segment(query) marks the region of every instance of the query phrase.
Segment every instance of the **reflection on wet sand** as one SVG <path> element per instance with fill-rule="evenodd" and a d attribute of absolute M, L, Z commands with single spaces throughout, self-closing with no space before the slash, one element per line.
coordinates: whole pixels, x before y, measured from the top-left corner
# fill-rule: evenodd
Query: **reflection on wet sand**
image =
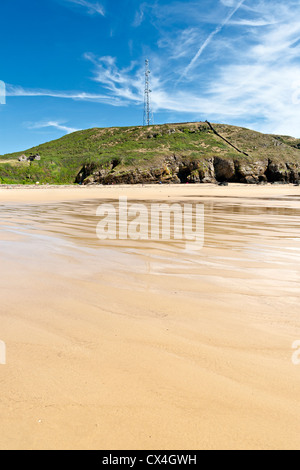
<path fill-rule="evenodd" d="M 194 196 L 188 201 L 205 204 L 205 245 L 202 251 L 186 252 L 182 242 L 172 240 L 168 242 L 122 240 L 99 241 L 96 236 L 98 200 L 35 204 L 8 203 L 0 205 L 1 307 L 1 339 L 7 343 L 7 365 L 0 369 L 1 416 L 0 431 L 0 448 L 102 448 L 106 449 L 145 448 L 184 449 L 215 448 L 299 448 L 300 412 L 298 401 L 300 370 L 291 363 L 291 343 L 300 337 L 299 311 L 300 211 L 299 197 L 225 198 Z M 100 200 L 117 205 L 116 199 Z M 142 200 L 147 207 L 155 200 Z"/>
<path fill-rule="evenodd" d="M 254 197 L 253 204 L 249 203 L 249 198 L 239 203 L 226 203 L 208 199 L 203 202 L 205 209 L 205 247 L 247 252 L 252 251 L 254 245 L 260 246 L 260 257 L 263 245 L 269 251 L 270 246 L 278 247 L 277 257 L 281 259 L 283 250 L 286 256 L 298 256 L 299 224 L 300 206 L 298 202 L 291 207 L 281 206 L 288 199 L 271 199 L 275 201 L 280 200 L 281 205 L 259 205 Z M 96 229 L 99 218 L 95 215 L 100 201 L 87 201 L 37 205 L 6 205 L 0 206 L 1 216 L 1 233 L 3 238 L 5 232 L 29 234 L 44 233 L 52 235 L 85 247 L 103 249 L 108 246 L 120 250 L 128 248 L 141 249 L 141 254 L 146 250 L 154 248 L 162 252 L 176 250 L 179 257 L 185 241 L 180 242 L 173 240 L 166 242 L 151 243 L 150 241 L 145 245 L 144 241 L 118 240 L 99 241 L 96 235 Z M 118 209 L 118 200 L 102 200 L 100 204 L 111 204 Z M 150 201 L 129 201 L 131 203 L 142 202 L 148 209 L 150 214 Z M 188 202 L 195 204 L 200 202 L 192 199 Z M 151 201 L 162 204 L 166 201 Z M 198 256 L 194 252 L 193 261 Z"/>

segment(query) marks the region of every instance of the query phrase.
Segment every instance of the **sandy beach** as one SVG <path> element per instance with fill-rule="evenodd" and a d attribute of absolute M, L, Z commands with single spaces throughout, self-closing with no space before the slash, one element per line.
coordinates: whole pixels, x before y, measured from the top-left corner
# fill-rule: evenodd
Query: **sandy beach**
<path fill-rule="evenodd" d="M 72 186 L 52 186 L 48 185 L 38 186 L 23 185 L 17 186 L 8 186 L 0 185 L 0 202 L 7 202 L 41 203 L 48 202 L 73 201 L 91 199 L 105 199 L 118 198 L 125 195 L 130 199 L 145 200 L 153 199 L 157 200 L 180 199 L 188 197 L 192 200 L 199 197 L 211 197 L 254 198 L 290 196 L 295 196 L 299 195 L 299 189 L 293 185 L 280 185 L 274 184 L 260 185 L 256 186 L 243 184 L 232 184 L 228 187 L 211 184 L 206 184 L 196 185 L 192 184 L 180 185 L 173 184 L 171 185 L 139 185 L 81 186 L 76 185 Z"/>
<path fill-rule="evenodd" d="M 300 449 L 300 366 L 292 364 L 293 342 L 300 339 L 299 304 L 300 284 L 300 188 L 289 185 L 252 186 L 233 184 L 226 187 L 207 185 L 76 187 L 0 187 L 0 284 L 0 340 L 5 342 L 7 350 L 6 365 L 0 365 L 0 449 L 18 449 L 295 449 Z M 189 253 L 176 243 L 125 240 L 101 241 L 96 237 L 97 207 L 104 202 L 116 203 L 120 196 L 149 205 L 153 201 L 203 203 L 205 208 L 205 244 L 201 252 Z"/>

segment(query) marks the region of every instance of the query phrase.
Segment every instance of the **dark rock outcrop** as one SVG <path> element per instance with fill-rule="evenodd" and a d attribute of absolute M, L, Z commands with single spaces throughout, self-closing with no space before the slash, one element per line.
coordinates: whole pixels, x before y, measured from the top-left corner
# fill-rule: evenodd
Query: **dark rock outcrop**
<path fill-rule="evenodd" d="M 236 160 L 235 163 L 236 176 L 236 180 L 243 183 L 252 184 L 258 184 L 256 183 L 267 181 L 266 171 L 267 171 L 269 163 L 268 160 L 262 161 L 258 161 L 254 163 Z"/>
<path fill-rule="evenodd" d="M 220 182 L 229 181 L 235 181 L 235 165 L 233 160 L 229 160 L 220 158 L 221 157 L 216 157 L 214 160 L 214 164 L 215 176 L 216 180 Z"/>
<path fill-rule="evenodd" d="M 297 183 L 300 179 L 300 165 L 297 163 L 280 163 L 262 159 L 254 162 L 249 161 L 246 159 L 239 159 L 216 157 L 209 158 L 201 160 L 191 160 L 190 158 L 180 157 L 174 155 L 165 158 L 158 167 L 140 168 L 126 168 L 119 162 L 112 162 L 104 167 L 98 167 L 96 163 L 84 165 L 77 177 L 76 182 L 80 184 L 100 184 L 104 185 L 121 184 L 150 184 L 161 183 L 165 184 L 186 183 L 212 183 L 235 182 L 250 184 L 257 184 L 281 182 L 282 183 Z"/>
<path fill-rule="evenodd" d="M 285 163 L 274 163 L 270 161 L 266 172 L 266 175 L 269 182 L 289 182 L 289 173 L 287 169 L 287 167 Z"/>

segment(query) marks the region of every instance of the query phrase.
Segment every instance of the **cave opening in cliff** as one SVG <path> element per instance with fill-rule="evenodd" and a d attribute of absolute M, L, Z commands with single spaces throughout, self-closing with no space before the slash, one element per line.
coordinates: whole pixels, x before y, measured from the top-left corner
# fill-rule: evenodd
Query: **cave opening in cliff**
<path fill-rule="evenodd" d="M 180 170 L 177 176 L 182 184 L 186 184 L 188 182 L 188 178 L 190 175 L 190 170 L 185 168 L 185 169 Z"/>

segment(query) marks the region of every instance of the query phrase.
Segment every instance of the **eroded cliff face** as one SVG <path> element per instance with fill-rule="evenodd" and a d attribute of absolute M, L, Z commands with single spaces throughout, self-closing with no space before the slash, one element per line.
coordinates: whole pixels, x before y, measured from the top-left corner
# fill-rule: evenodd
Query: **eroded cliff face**
<path fill-rule="evenodd" d="M 201 183 L 228 182 L 257 183 L 266 181 L 273 182 L 297 182 L 299 178 L 300 152 L 300 140 L 294 137 L 264 134 L 253 130 L 231 125 L 206 122 L 172 123 L 162 125 L 101 128 L 88 129 L 76 132 L 26 151 L 25 155 L 40 154 L 42 159 L 38 162 L 34 160 L 30 166 L 18 161 L 19 153 L 0 156 L 0 181 L 4 183 L 32 183 L 36 182 L 66 184 L 77 182 L 83 184 L 112 184 L 169 183 Z"/>
<path fill-rule="evenodd" d="M 192 160 L 174 155 L 171 157 L 166 157 L 159 166 L 153 166 L 149 165 L 149 168 L 127 168 L 115 166 L 113 162 L 105 167 L 92 164 L 84 165 L 77 177 L 76 182 L 82 184 L 100 184 L 104 185 L 119 184 L 149 184 L 202 183 L 235 182 L 249 184 L 257 184 L 266 182 L 299 183 L 300 179 L 300 163 L 289 162 L 285 163 L 274 162 L 269 159 L 264 159 L 252 162 L 247 160 L 222 158 L 218 156 L 200 160 Z"/>
<path fill-rule="evenodd" d="M 84 165 L 77 177 L 76 182 L 83 184 L 125 184 L 170 183 L 211 183 L 236 182 L 250 184 L 257 184 L 266 182 L 297 183 L 300 178 L 300 140 L 291 137 L 262 134 L 248 129 L 220 124 L 212 124 L 207 121 L 203 123 L 194 123 L 151 127 L 127 132 L 126 140 L 126 147 L 135 146 L 137 152 L 118 154 L 118 158 L 110 157 L 116 149 L 120 150 L 118 141 L 110 143 L 110 147 L 100 148 L 101 153 L 105 149 L 107 157 L 105 164 L 90 163 Z"/>

